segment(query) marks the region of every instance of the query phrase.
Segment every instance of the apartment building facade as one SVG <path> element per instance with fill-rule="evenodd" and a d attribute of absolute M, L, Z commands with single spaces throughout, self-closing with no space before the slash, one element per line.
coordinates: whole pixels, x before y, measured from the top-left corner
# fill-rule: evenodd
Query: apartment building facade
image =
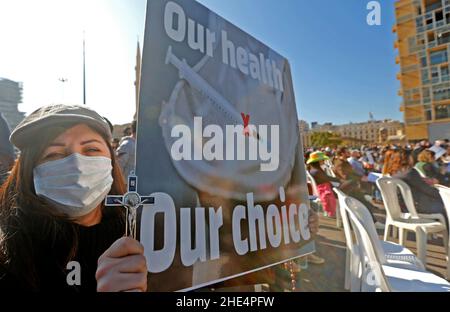
<path fill-rule="evenodd" d="M 397 39 L 394 44 L 394 48 L 398 49 L 398 54 L 395 62 L 400 65 L 400 71 L 397 76 L 401 83 L 401 88 L 398 94 L 404 98 L 400 110 L 404 113 L 405 131 L 408 140 L 450 138 L 450 72 L 449 68 L 450 32 L 450 0 L 397 0 L 395 4 L 396 24 L 393 28 L 393 32 L 397 34 Z"/>

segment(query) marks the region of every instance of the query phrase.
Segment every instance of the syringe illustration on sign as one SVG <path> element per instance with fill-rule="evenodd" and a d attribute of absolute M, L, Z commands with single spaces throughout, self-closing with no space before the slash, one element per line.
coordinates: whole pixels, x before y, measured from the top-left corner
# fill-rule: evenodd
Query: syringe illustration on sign
<path fill-rule="evenodd" d="M 189 84 L 192 87 L 198 91 L 210 101 L 218 110 L 222 118 L 224 117 L 232 124 L 237 125 L 244 122 L 244 133 L 249 133 L 248 128 L 249 115 L 243 113 L 239 113 L 231 104 L 191 67 L 187 63 L 185 60 L 181 60 L 172 53 L 172 46 L 169 46 L 166 56 L 165 63 L 173 65 L 174 67 L 178 69 L 180 78 L 186 80 Z M 260 137 L 256 130 L 253 130 L 252 136 L 260 141 Z"/>
<path fill-rule="evenodd" d="M 148 196 L 140 196 L 137 192 L 137 185 L 138 179 L 132 170 L 128 178 L 128 190 L 126 194 L 122 195 L 108 195 L 105 200 L 105 206 L 116 207 L 122 206 L 127 209 L 126 214 L 126 223 L 125 236 L 129 236 L 136 239 L 137 209 L 142 205 L 154 204 L 154 197 Z"/>

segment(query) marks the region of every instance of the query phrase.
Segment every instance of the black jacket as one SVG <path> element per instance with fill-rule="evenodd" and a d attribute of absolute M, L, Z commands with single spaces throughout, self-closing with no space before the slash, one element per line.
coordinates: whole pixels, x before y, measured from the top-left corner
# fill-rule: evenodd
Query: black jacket
<path fill-rule="evenodd" d="M 395 177 L 400 179 L 407 183 L 411 189 L 416 209 L 418 213 L 430 213 L 428 208 L 433 204 L 438 205 L 442 205 L 442 209 L 444 210 L 444 206 L 440 195 L 438 190 L 425 182 L 418 172 L 414 169 L 411 169 L 406 172 L 398 173 Z"/>
<path fill-rule="evenodd" d="M 64 292 L 95 292 L 97 284 L 95 277 L 98 259 L 115 241 L 123 236 L 125 232 L 125 224 L 123 219 L 116 213 L 108 213 L 107 209 L 122 209 L 120 208 L 106 208 L 101 223 L 91 227 L 76 226 L 79 238 L 78 248 L 75 257 L 70 261 L 76 261 L 80 263 L 81 271 L 81 285 L 70 286 L 67 282 L 67 275 L 72 271 L 66 269 L 67 262 L 60 259 L 66 259 L 68 248 L 62 244 L 50 246 L 50 244 L 40 243 L 36 243 L 33 259 L 39 281 L 39 291 Z M 7 265 L 0 263 L 0 291 L 30 291 L 32 289 L 20 282 L 8 269 Z M 46 241 L 36 239 L 36 241 Z M 33 235 L 39 235 L 37 232 Z"/>

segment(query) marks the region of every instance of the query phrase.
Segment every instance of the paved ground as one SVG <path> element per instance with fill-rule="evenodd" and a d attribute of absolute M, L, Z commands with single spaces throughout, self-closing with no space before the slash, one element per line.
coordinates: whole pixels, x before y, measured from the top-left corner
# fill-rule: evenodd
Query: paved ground
<path fill-rule="evenodd" d="M 300 273 L 299 291 L 308 292 L 316 291 L 337 292 L 345 291 L 344 286 L 345 248 L 345 239 L 343 229 L 336 228 L 336 220 L 324 217 L 320 217 L 320 227 L 319 236 L 316 242 L 317 250 L 317 254 L 326 259 L 325 265 L 315 265 L 309 264 L 308 269 Z M 442 238 L 428 240 L 427 253 L 427 270 L 445 278 L 446 267 L 445 252 L 443 245 Z M 416 254 L 414 233 L 409 233 L 406 246 Z M 379 220 L 384 221 L 384 212 L 380 211 L 375 215 Z M 390 237 L 390 241 L 398 242 L 399 241 Z M 382 240 L 382 232 L 379 230 L 380 237 Z"/>
<path fill-rule="evenodd" d="M 338 292 L 345 291 L 344 286 L 345 248 L 345 240 L 343 231 L 336 228 L 336 222 L 335 220 L 323 217 L 320 221 L 321 226 L 320 227 L 319 235 L 316 241 L 316 246 L 317 252 L 316 254 L 326 259 L 325 265 L 318 265 L 308 264 L 308 269 L 303 271 L 299 274 L 300 280 L 299 285 L 299 291 L 319 291 Z"/>

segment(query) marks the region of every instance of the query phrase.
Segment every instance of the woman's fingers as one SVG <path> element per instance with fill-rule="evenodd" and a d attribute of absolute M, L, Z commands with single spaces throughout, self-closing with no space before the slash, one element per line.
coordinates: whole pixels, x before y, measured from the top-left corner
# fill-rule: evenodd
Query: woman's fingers
<path fill-rule="evenodd" d="M 125 257 L 119 258 L 115 258 L 105 257 L 100 261 L 99 261 L 96 274 L 96 278 L 98 279 L 105 275 L 112 270 L 116 270 L 120 273 L 146 273 L 147 271 L 146 258 L 142 255 L 132 255 Z"/>
<path fill-rule="evenodd" d="M 125 273 L 111 272 L 98 281 L 97 286 L 97 292 L 114 292 L 131 291 L 131 290 L 143 292 L 147 291 L 147 274 L 141 273 Z"/>
<path fill-rule="evenodd" d="M 118 258 L 123 257 L 129 255 L 139 254 L 143 254 L 144 248 L 139 242 L 129 237 L 122 237 L 111 245 L 111 246 L 100 258 L 104 257 Z"/>
<path fill-rule="evenodd" d="M 102 292 L 133 291 L 138 291 L 145 292 L 147 289 L 147 269 L 146 260 L 143 254 L 144 250 L 142 245 L 134 239 L 128 238 L 122 238 L 113 243 L 109 249 L 105 251 L 98 261 L 98 265 L 96 273 L 97 285 L 97 291 Z"/>
<path fill-rule="evenodd" d="M 121 261 L 116 265 L 117 269 L 120 273 L 146 273 L 147 271 L 146 258 L 142 255 L 133 255 L 127 257 Z"/>

